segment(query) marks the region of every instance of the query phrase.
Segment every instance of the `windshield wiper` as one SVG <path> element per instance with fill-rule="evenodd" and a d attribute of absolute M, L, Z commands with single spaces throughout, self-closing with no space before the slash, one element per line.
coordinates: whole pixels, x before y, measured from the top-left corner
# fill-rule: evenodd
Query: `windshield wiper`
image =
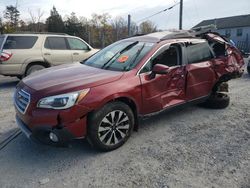
<path fill-rule="evenodd" d="M 137 52 L 136 52 L 134 60 L 133 59 L 132 63 L 129 64 L 126 68 L 124 67 L 125 70 L 130 70 L 131 66 L 135 63 L 136 60 L 139 56 L 141 52 L 144 48 L 145 46 L 145 42 L 140 49 L 139 48 Z"/>
<path fill-rule="evenodd" d="M 106 68 L 110 67 L 114 61 L 112 63 L 111 60 L 112 60 L 117 56 L 118 56 L 125 52 L 126 51 L 127 51 L 140 42 L 138 41 L 135 42 L 130 44 L 124 48 L 120 51 L 119 51 L 115 54 L 105 63 L 103 65 L 101 68 L 102 69 L 104 69 L 105 66 L 108 66 Z"/>

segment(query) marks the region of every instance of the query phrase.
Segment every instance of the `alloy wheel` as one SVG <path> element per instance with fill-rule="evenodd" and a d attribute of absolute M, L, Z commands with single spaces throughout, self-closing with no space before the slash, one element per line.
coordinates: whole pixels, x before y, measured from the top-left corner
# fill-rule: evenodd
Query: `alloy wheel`
<path fill-rule="evenodd" d="M 116 145 L 117 144 L 121 142 L 126 136 L 127 135 L 130 128 L 130 123 L 128 115 L 124 112 L 120 110 L 116 110 L 108 113 L 102 120 L 99 126 L 98 131 L 99 140 L 104 144 L 108 146 Z"/>

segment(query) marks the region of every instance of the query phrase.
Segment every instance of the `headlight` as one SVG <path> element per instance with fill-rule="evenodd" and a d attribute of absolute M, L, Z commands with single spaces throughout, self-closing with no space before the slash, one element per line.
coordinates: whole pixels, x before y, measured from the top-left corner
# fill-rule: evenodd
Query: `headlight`
<path fill-rule="evenodd" d="M 77 103 L 79 101 L 85 97 L 89 91 L 89 89 L 83 89 L 85 90 L 81 90 L 81 91 L 64 94 L 53 96 L 47 97 L 40 100 L 39 101 L 37 105 L 37 107 L 42 108 L 59 109 L 66 109 L 71 107 Z"/>

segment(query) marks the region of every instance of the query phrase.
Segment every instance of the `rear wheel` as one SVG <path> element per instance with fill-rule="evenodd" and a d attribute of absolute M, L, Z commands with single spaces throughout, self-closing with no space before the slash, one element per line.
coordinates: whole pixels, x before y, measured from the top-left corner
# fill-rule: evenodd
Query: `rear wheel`
<path fill-rule="evenodd" d="M 45 68 L 43 65 L 32 65 L 29 67 L 28 68 L 26 72 L 26 76 L 28 76 L 32 74 L 37 71 L 41 70 Z"/>
<path fill-rule="evenodd" d="M 205 102 L 200 105 L 207 108 L 218 109 L 222 109 L 228 107 L 230 102 L 230 98 L 227 94 L 221 93 L 214 93 L 216 94 L 212 94 Z"/>
<path fill-rule="evenodd" d="M 104 151 L 110 151 L 115 149 L 119 147 L 125 143 L 130 136 L 133 129 L 134 123 L 134 115 L 132 111 L 129 106 L 124 103 L 120 102 L 113 102 L 107 104 L 102 108 L 96 111 L 90 115 L 89 119 L 88 134 L 88 138 L 91 143 L 97 148 Z"/>

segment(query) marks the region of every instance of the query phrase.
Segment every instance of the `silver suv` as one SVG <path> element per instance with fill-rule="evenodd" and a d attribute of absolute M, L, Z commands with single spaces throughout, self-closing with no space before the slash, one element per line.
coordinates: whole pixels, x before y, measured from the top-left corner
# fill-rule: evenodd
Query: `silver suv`
<path fill-rule="evenodd" d="M 83 40 L 77 37 L 72 36 L 64 34 L 53 34 L 48 33 L 44 34 L 10 34 L 0 35 L 0 74 L 8 76 L 16 76 L 21 78 L 30 74 L 34 72 L 45 68 L 62 64 L 69 63 L 78 62 L 86 59 L 98 51 L 99 50 L 93 48 Z"/>

